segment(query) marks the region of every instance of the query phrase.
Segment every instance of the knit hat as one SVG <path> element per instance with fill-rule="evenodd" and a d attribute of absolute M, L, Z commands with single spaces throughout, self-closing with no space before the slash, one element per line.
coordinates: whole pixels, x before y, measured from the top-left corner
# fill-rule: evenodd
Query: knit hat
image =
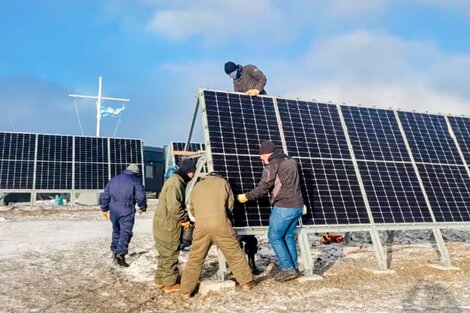
<path fill-rule="evenodd" d="M 137 164 L 133 163 L 131 163 L 126 169 L 132 172 L 133 173 L 138 174 L 140 173 L 140 169 Z"/>
<path fill-rule="evenodd" d="M 238 69 L 238 67 L 234 62 L 228 61 L 230 62 L 225 63 L 224 70 L 225 68 L 225 72 L 227 75 L 233 72 Z"/>
<path fill-rule="evenodd" d="M 180 171 L 187 174 L 188 173 L 194 172 L 196 171 L 196 167 L 192 160 L 190 159 L 182 159 L 179 163 L 179 171 Z"/>
<path fill-rule="evenodd" d="M 267 140 L 263 140 L 260 145 L 260 155 L 265 154 L 267 154 L 275 152 L 277 149 L 275 144 L 271 141 Z"/>

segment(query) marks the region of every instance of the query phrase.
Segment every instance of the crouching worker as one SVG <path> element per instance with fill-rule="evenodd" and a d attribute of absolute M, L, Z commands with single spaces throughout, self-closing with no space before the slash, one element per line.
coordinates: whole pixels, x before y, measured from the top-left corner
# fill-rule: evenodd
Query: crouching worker
<path fill-rule="evenodd" d="M 125 256 L 128 251 L 128 247 L 133 234 L 132 230 L 134 225 L 136 212 L 135 205 L 137 203 L 140 210 L 145 211 L 147 207 L 145 190 L 140 177 L 140 170 L 137 164 L 130 164 L 123 173 L 114 177 L 109 181 L 100 197 L 100 202 L 102 213 L 102 218 L 106 220 L 109 219 L 109 212 L 112 224 L 112 238 L 111 249 L 113 253 L 114 260 L 119 266 L 128 267 L 129 265 L 125 260 Z"/>
<path fill-rule="evenodd" d="M 180 163 L 177 171 L 165 182 L 159 198 L 153 221 L 153 234 L 158 255 L 157 260 L 158 265 L 155 277 L 155 283 L 157 288 L 163 288 L 165 293 L 176 292 L 180 290 L 180 286 L 178 282 L 179 278 L 178 260 L 180 239 L 183 228 L 189 228 L 190 224 L 188 216 L 185 207 L 185 192 L 187 183 L 193 178 L 196 168 L 191 159 L 183 159 Z"/>
<path fill-rule="evenodd" d="M 183 272 L 181 284 L 181 293 L 183 298 L 188 299 L 196 288 L 204 262 L 212 243 L 216 244 L 224 255 L 236 279 L 244 291 L 252 288 L 253 276 L 245 258 L 245 254 L 240 247 L 236 234 L 229 219 L 229 210 L 233 209 L 234 201 L 234 197 L 229 183 L 224 179 L 214 173 L 210 173 L 194 186 L 191 196 L 191 212 L 195 218 L 195 228 L 194 228 L 192 245 L 186 266 Z"/>

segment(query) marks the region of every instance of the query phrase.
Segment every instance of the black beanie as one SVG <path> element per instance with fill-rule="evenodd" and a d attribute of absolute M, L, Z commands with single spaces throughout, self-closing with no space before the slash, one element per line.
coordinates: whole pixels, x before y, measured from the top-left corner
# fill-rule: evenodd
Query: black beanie
<path fill-rule="evenodd" d="M 261 142 L 260 147 L 260 155 L 263 154 L 267 154 L 275 152 L 277 150 L 276 146 L 273 142 L 268 140 L 265 140 Z"/>
<path fill-rule="evenodd" d="M 187 174 L 188 173 L 194 172 L 196 171 L 196 167 L 191 159 L 182 159 L 179 163 L 179 170 L 182 172 Z"/>
<path fill-rule="evenodd" d="M 238 67 L 234 62 L 228 61 L 230 62 L 225 63 L 225 72 L 227 75 L 233 72 L 238 69 Z"/>

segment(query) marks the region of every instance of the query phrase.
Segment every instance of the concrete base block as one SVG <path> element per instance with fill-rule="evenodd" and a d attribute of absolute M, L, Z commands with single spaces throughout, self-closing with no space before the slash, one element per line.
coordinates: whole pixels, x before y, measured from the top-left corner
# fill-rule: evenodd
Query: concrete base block
<path fill-rule="evenodd" d="M 439 264 L 428 264 L 428 266 L 439 270 L 448 271 L 460 271 L 461 269 L 457 267 L 451 266 L 446 266 Z"/>
<path fill-rule="evenodd" d="M 364 269 L 368 272 L 378 275 L 384 275 L 395 274 L 397 273 L 393 270 L 389 269 L 384 270 L 376 269 Z"/>
<path fill-rule="evenodd" d="M 232 291 L 235 289 L 235 282 L 231 280 L 227 280 L 223 281 L 202 281 L 199 286 L 199 291 L 197 292 L 203 296 L 209 293 L 210 292 L 216 292 L 220 293 Z"/>
<path fill-rule="evenodd" d="M 302 276 L 296 279 L 297 282 L 302 283 L 316 281 L 322 281 L 323 279 L 323 277 L 319 275 L 310 275 L 306 276 Z"/>

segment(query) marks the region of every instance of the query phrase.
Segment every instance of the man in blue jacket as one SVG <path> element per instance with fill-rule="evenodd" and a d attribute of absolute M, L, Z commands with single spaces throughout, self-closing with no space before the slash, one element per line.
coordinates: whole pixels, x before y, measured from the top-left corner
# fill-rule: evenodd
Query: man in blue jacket
<path fill-rule="evenodd" d="M 114 255 L 114 261 L 119 265 L 123 267 L 128 267 L 129 265 L 125 260 L 125 256 L 128 251 L 128 246 L 133 235 L 132 231 L 134 226 L 136 209 L 135 208 L 136 203 L 141 211 L 145 212 L 147 207 L 145 190 L 140 175 L 140 170 L 137 164 L 130 164 L 123 173 L 112 178 L 108 183 L 100 197 L 100 202 L 102 213 L 102 218 L 106 220 L 110 217 L 113 226 L 111 249 Z"/>

